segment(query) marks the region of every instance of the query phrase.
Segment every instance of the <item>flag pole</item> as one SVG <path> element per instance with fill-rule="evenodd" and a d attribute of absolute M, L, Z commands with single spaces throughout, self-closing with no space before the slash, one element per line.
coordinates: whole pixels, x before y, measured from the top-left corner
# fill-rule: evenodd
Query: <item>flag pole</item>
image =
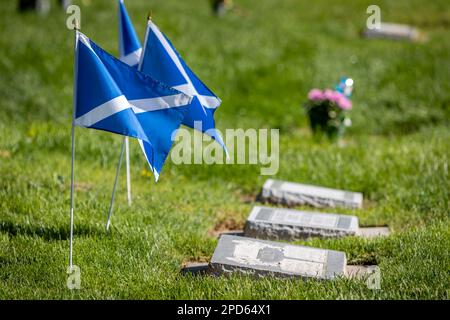
<path fill-rule="evenodd" d="M 121 151 L 117 167 L 117 169 L 114 184 L 111 198 L 107 221 L 106 226 L 106 231 L 108 231 L 110 226 L 111 219 L 115 197 L 116 189 L 119 175 L 123 157 L 126 144 L 126 137 L 125 136 L 122 144 Z"/>
<path fill-rule="evenodd" d="M 110 204 L 106 226 L 106 231 L 108 231 L 110 226 L 113 209 L 113 206 L 115 198 L 115 194 L 120 170 L 123 157 L 124 147 L 126 151 L 126 160 L 127 182 L 127 195 L 128 205 L 131 205 L 131 186 L 129 158 L 129 142 L 128 137 L 124 137 L 122 145 L 121 155 L 120 155 L 116 173 Z M 152 12 L 151 10 L 147 16 L 147 20 L 151 20 L 152 16 Z M 140 64 L 137 69 L 140 70 Z"/>
<path fill-rule="evenodd" d="M 75 150 L 75 121 L 76 113 L 77 97 L 76 99 L 77 91 L 77 86 L 78 64 L 78 26 L 75 26 L 74 29 L 75 36 L 74 49 L 74 58 L 75 62 L 74 67 L 74 77 L 73 104 L 72 117 L 71 140 L 71 149 L 72 153 L 71 160 L 71 178 L 70 201 L 70 231 L 69 254 L 69 266 L 72 270 L 73 262 L 73 236 L 74 214 L 74 172 Z"/>
<path fill-rule="evenodd" d="M 127 198 L 128 206 L 131 206 L 131 184 L 130 169 L 130 165 L 129 146 L 129 138 L 127 137 L 126 136 L 124 141 L 125 145 L 126 163 L 126 173 L 127 193 Z"/>
<path fill-rule="evenodd" d="M 126 170 L 126 176 L 127 196 L 127 200 L 128 206 L 131 206 L 131 197 L 132 199 L 131 192 L 131 185 L 130 166 L 129 145 L 129 138 L 127 137 L 126 136 L 123 142 L 125 145 Z M 121 14 L 120 3 L 124 4 L 123 3 L 123 0 L 120 0 L 119 3 L 119 55 L 120 57 L 124 56 L 124 45 L 122 37 L 123 36 Z"/>

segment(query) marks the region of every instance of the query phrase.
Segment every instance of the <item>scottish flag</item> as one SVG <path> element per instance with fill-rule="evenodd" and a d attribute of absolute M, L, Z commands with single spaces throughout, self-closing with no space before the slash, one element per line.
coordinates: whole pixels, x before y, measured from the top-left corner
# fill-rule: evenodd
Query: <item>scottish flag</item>
<path fill-rule="evenodd" d="M 157 179 L 172 145 L 171 137 L 173 132 L 178 129 L 189 108 L 192 98 L 155 80 L 120 61 L 100 48 L 83 34 L 78 32 L 77 36 L 76 57 L 76 99 L 75 124 L 79 126 L 103 130 L 137 138 L 145 145 L 146 157 L 156 179 Z"/>
<path fill-rule="evenodd" d="M 199 129 L 194 122 L 201 122 L 201 130 L 209 134 L 226 149 L 221 137 L 215 129 L 214 113 L 221 103 L 220 99 L 204 84 L 199 79 L 186 64 L 170 42 L 162 33 L 154 23 L 149 19 L 144 46 L 139 66 L 139 70 L 164 83 L 177 90 L 194 97 L 190 109 L 182 123 L 187 126 L 195 129 Z"/>
<path fill-rule="evenodd" d="M 124 4 L 123 0 L 119 0 L 119 10 L 118 14 L 119 20 L 119 50 L 120 60 L 131 66 L 137 66 L 139 62 L 142 50 L 141 44 L 137 36 L 130 19 Z"/>

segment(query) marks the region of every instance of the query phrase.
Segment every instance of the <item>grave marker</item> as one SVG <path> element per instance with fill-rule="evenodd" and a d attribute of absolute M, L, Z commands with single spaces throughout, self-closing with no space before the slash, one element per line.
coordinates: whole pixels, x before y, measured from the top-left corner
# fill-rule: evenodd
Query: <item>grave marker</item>
<path fill-rule="evenodd" d="M 416 28 L 406 25 L 394 23 L 380 23 L 380 27 L 371 29 L 367 28 L 363 31 L 363 35 L 367 38 L 380 38 L 397 40 L 420 41 L 418 42 L 425 40 L 425 36 Z"/>
<path fill-rule="evenodd" d="M 342 252 L 281 243 L 228 235 L 224 235 L 220 238 L 210 263 L 210 267 L 213 274 L 219 275 L 228 274 L 235 272 L 259 276 L 294 277 L 305 278 L 332 279 L 338 276 L 345 276 L 346 260 L 346 255 Z"/>
<path fill-rule="evenodd" d="M 301 211 L 296 210 L 255 206 L 251 212 L 246 222 L 245 229 L 245 236 L 263 239 L 278 240 L 290 240 L 303 239 L 316 236 L 321 237 L 333 237 L 352 236 L 357 234 L 359 227 L 358 218 L 355 216 L 326 213 Z"/>
<path fill-rule="evenodd" d="M 268 179 L 263 186 L 261 196 L 262 200 L 291 206 L 296 205 L 310 205 L 314 207 L 335 207 L 358 208 L 362 208 L 363 197 L 362 193 L 353 192 L 342 190 L 321 187 L 296 183 L 282 181 L 278 180 Z"/>

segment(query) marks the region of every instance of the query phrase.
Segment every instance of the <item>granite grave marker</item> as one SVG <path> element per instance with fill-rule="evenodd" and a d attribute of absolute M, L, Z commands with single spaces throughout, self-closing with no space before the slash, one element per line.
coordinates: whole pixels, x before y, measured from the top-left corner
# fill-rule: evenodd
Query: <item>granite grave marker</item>
<path fill-rule="evenodd" d="M 356 216 L 327 213 L 313 212 L 276 208 L 256 206 L 252 210 L 246 222 L 244 234 L 248 237 L 273 240 L 290 240 L 303 239 L 311 237 L 333 237 L 352 236 L 357 234 L 359 227 L 358 219 Z"/>
<path fill-rule="evenodd" d="M 363 198 L 362 193 L 348 191 L 328 188 L 302 184 L 270 179 L 268 179 L 263 186 L 261 194 L 261 200 L 266 201 L 284 204 L 289 206 L 298 205 L 310 205 L 314 207 L 335 207 L 358 208 L 362 208 Z"/>
<path fill-rule="evenodd" d="M 211 272 L 216 275 L 220 275 L 229 274 L 235 272 L 257 276 L 294 277 L 305 278 L 332 279 L 338 276 L 345 276 L 346 260 L 346 255 L 342 252 L 288 244 L 255 239 L 251 238 L 227 235 L 224 235 L 220 238 L 210 263 Z"/>

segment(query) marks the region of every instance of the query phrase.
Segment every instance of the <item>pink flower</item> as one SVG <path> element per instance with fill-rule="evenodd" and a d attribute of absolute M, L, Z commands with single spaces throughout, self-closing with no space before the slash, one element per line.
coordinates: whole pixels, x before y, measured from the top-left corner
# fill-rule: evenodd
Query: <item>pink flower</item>
<path fill-rule="evenodd" d="M 344 110 L 350 110 L 352 107 L 352 102 L 342 93 L 341 92 L 329 89 L 322 91 L 318 89 L 312 89 L 308 94 L 308 99 L 312 101 L 327 100 L 334 103 Z"/>
<path fill-rule="evenodd" d="M 316 100 L 324 100 L 324 96 L 321 90 L 317 89 L 312 89 L 308 94 L 308 99 L 311 100 L 315 101 Z"/>
<path fill-rule="evenodd" d="M 333 90 L 327 89 L 324 91 L 324 95 L 325 99 L 332 101 L 335 101 L 335 92 Z"/>
<path fill-rule="evenodd" d="M 338 104 L 339 100 L 341 99 L 343 95 L 340 92 L 331 90 L 326 90 L 326 95 L 327 99 L 334 103 Z"/>
<path fill-rule="evenodd" d="M 352 103 L 348 98 L 343 95 L 342 94 L 340 98 L 337 103 L 337 104 L 340 108 L 344 110 L 348 110 L 352 109 Z"/>

